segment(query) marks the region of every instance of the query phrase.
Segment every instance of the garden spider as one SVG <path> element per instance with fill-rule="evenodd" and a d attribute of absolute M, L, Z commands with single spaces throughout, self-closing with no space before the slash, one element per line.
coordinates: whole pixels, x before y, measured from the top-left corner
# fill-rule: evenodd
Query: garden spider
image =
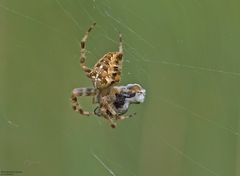
<path fill-rule="evenodd" d="M 126 86 L 115 86 L 120 80 L 121 76 L 123 51 L 122 40 L 121 34 L 119 34 L 119 51 L 115 52 L 110 52 L 106 54 L 96 63 L 92 69 L 87 67 L 85 64 L 86 56 L 86 43 L 88 35 L 93 28 L 97 23 L 93 23 L 84 36 L 81 41 L 80 46 L 80 65 L 86 76 L 92 80 L 94 88 L 77 88 L 73 89 L 71 96 L 73 110 L 87 116 L 94 114 L 99 116 L 103 116 L 110 124 L 112 128 L 116 128 L 116 123 L 113 122 L 113 119 L 118 120 L 122 120 L 133 116 L 133 114 L 127 116 L 123 116 L 127 111 L 130 104 L 142 103 L 144 101 L 145 91 L 140 85 L 136 84 L 129 84 Z M 81 96 L 94 96 L 93 103 L 97 103 L 100 105 L 92 112 L 84 111 L 78 102 L 77 97 Z"/>

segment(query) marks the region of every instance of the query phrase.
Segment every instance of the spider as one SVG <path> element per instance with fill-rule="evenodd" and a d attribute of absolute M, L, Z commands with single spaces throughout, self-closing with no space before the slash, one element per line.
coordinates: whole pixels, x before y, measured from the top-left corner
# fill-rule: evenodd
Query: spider
<path fill-rule="evenodd" d="M 85 62 L 86 58 L 86 42 L 89 34 L 96 24 L 97 23 L 93 23 L 91 27 L 87 31 L 83 37 L 80 44 L 80 66 L 84 72 L 87 77 L 91 79 L 94 87 L 92 88 L 76 88 L 72 90 L 71 98 L 73 110 L 80 113 L 82 115 L 88 116 L 94 114 L 98 116 L 103 117 L 109 122 L 112 128 L 116 128 L 116 123 L 112 120 L 122 120 L 131 117 L 136 113 L 124 116 L 128 109 L 130 104 L 134 104 L 143 103 L 145 95 L 145 90 L 138 84 L 129 84 L 125 86 L 115 86 L 120 81 L 121 77 L 122 64 L 123 56 L 122 35 L 119 33 L 119 50 L 116 52 L 110 52 L 106 54 L 94 65 L 92 69 L 86 66 Z M 93 96 L 93 103 L 97 103 L 98 107 L 93 112 L 84 111 L 78 102 L 77 97 L 81 96 Z"/>

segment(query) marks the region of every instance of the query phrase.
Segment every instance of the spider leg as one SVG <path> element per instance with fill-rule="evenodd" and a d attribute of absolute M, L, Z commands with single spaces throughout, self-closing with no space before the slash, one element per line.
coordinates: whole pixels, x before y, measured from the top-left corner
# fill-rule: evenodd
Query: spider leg
<path fill-rule="evenodd" d="M 88 36 L 90 32 L 94 27 L 97 24 L 95 23 L 94 22 L 85 34 L 81 41 L 80 46 L 80 66 L 85 73 L 87 77 L 91 78 L 90 75 L 90 71 L 91 73 L 92 69 L 88 68 L 85 63 L 86 57 L 86 43 Z"/>
<path fill-rule="evenodd" d="M 92 104 L 94 104 L 99 103 L 97 95 L 96 97 L 95 95 L 92 99 Z"/>
<path fill-rule="evenodd" d="M 108 108 L 107 110 L 106 107 L 102 108 L 104 107 L 100 108 L 98 107 L 94 110 L 94 114 L 98 116 L 103 116 L 110 124 L 112 128 L 116 128 L 116 123 L 114 123 L 112 119 L 113 117 L 113 116 Z"/>
<path fill-rule="evenodd" d="M 119 52 L 122 53 L 123 53 L 123 46 L 122 39 L 122 35 L 123 34 L 119 33 Z"/>
<path fill-rule="evenodd" d="M 127 115 L 126 116 L 122 115 L 118 116 L 117 119 L 118 120 L 124 120 L 124 119 L 133 117 L 137 114 L 135 113 Z"/>
<path fill-rule="evenodd" d="M 112 128 L 116 128 L 116 123 L 114 123 L 111 116 L 110 116 L 108 111 L 103 111 L 105 112 L 101 111 L 102 116 L 109 122 Z"/>
<path fill-rule="evenodd" d="M 115 110 L 114 111 L 114 106 L 111 104 L 106 104 L 106 107 L 112 115 L 113 116 L 117 116 L 117 114 Z"/>
<path fill-rule="evenodd" d="M 117 116 L 117 114 L 115 110 L 114 105 L 111 103 L 114 101 L 111 96 L 104 96 L 106 97 L 102 97 L 101 102 L 101 107 L 104 107 L 104 109 L 107 109 L 110 113 L 112 116 Z"/>
<path fill-rule="evenodd" d="M 105 119 L 107 119 L 113 129 L 114 128 L 116 127 L 116 123 L 114 123 L 112 119 L 113 119 L 113 116 L 114 118 L 117 114 L 113 108 L 113 107 L 109 102 L 107 97 L 102 97 L 102 98 L 99 111 L 98 113 L 102 115 Z"/>
<path fill-rule="evenodd" d="M 86 111 L 84 111 L 78 102 L 77 97 L 84 96 L 95 96 L 96 94 L 96 89 L 92 88 L 76 88 L 72 90 L 71 99 L 72 103 L 72 107 L 75 112 L 79 112 L 80 114 L 88 116 L 92 114 L 93 114 L 93 113 Z"/>

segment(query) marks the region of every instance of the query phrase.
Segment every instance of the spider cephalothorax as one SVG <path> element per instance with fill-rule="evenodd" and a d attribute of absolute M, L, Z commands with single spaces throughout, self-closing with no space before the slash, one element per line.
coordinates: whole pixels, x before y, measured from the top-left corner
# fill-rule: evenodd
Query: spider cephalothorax
<path fill-rule="evenodd" d="M 123 52 L 122 41 L 122 37 L 119 33 L 119 50 L 116 52 L 110 52 L 106 54 L 96 63 L 92 69 L 87 67 L 85 64 L 86 56 L 86 42 L 89 33 L 93 28 L 97 24 L 93 22 L 93 24 L 88 30 L 81 41 L 80 58 L 80 65 L 87 77 L 91 79 L 93 83 L 94 88 L 77 88 L 73 89 L 71 97 L 73 110 L 83 115 L 87 115 L 94 114 L 100 116 L 102 116 L 109 121 L 112 127 L 116 127 L 116 125 L 113 121 L 113 119 L 118 120 L 130 117 L 133 115 L 123 116 L 127 111 L 130 104 L 138 103 L 142 103 L 144 99 L 145 94 L 145 90 L 141 86 L 137 84 L 129 84 L 126 86 L 114 86 L 119 82 L 121 78 L 122 62 Z M 93 102 L 100 105 L 95 109 L 94 113 L 83 110 L 79 104 L 77 98 L 77 97 L 81 96 L 94 96 Z"/>

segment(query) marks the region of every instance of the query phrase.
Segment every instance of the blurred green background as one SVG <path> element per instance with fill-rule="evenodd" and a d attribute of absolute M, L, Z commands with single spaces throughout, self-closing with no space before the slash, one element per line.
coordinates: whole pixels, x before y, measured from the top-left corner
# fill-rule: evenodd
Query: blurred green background
<path fill-rule="evenodd" d="M 239 92 L 240 88 L 240 54 L 239 50 L 240 32 L 240 1 L 232 0 L 164 0 L 159 1 L 115 0 L 44 0 L 40 1 L 20 0 L 0 0 L 0 7 L 0 171 L 23 171 L 13 175 L 36 176 L 49 175 L 53 176 L 94 175 L 103 176 L 107 175 L 142 176 L 151 175 L 174 176 L 240 176 L 240 134 L 239 130 L 240 104 Z M 83 117 L 72 111 L 69 99 L 72 88 L 92 86 L 79 67 L 79 41 L 93 21 L 97 21 L 97 26 L 91 33 L 87 44 L 88 52 L 87 65 L 92 66 L 105 52 L 117 50 L 118 31 L 122 32 L 124 40 L 124 65 L 121 85 L 132 83 L 140 83 L 147 91 L 146 101 L 142 104 L 129 107 L 131 112 L 137 112 L 137 116 L 119 123 L 117 129 L 111 129 L 104 119 L 93 117 Z M 94 108 L 89 97 L 84 102 L 84 107 L 90 110 Z"/>

